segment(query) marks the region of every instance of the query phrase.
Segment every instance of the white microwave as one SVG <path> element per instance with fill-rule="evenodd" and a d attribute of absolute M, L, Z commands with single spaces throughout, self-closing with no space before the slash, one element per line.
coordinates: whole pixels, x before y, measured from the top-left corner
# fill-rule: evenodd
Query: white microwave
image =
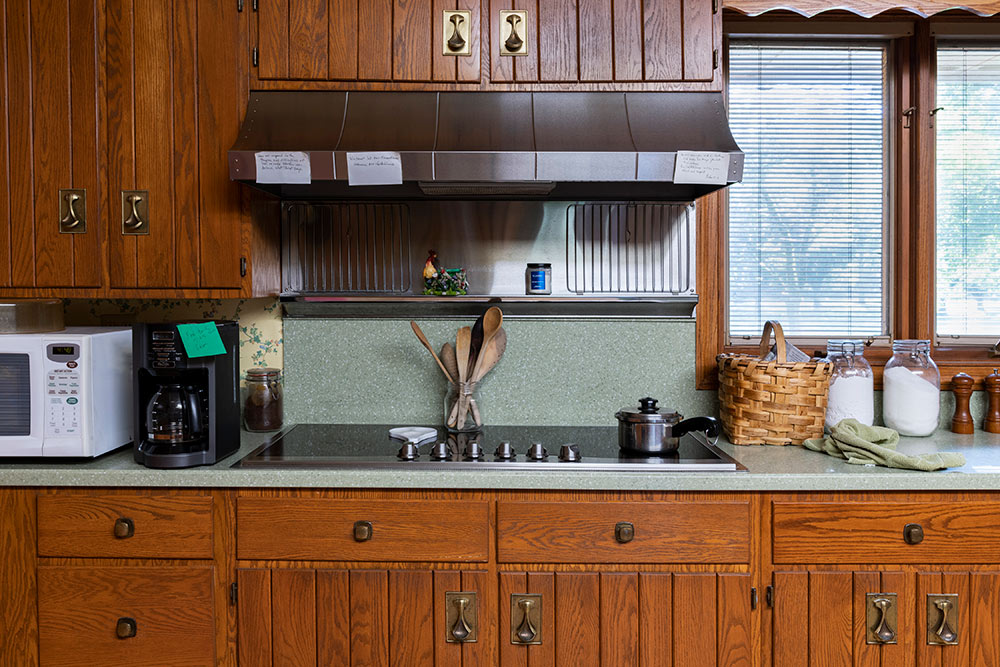
<path fill-rule="evenodd" d="M 132 336 L 130 328 L 90 327 L 69 327 L 61 331 L 42 333 L 0 334 L 0 457 L 94 457 L 132 442 L 133 423 L 132 406 Z"/>

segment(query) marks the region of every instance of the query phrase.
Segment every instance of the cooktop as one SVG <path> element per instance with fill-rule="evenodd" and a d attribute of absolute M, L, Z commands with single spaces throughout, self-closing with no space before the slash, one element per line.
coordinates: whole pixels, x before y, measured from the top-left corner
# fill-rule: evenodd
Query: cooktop
<path fill-rule="evenodd" d="M 399 425 L 375 424 L 299 424 L 277 435 L 232 466 L 244 468 L 277 468 L 306 467 L 325 468 L 432 469 L 467 470 L 476 469 L 534 471 L 554 470 L 670 472 L 683 471 L 689 472 L 746 471 L 743 466 L 697 434 L 687 434 L 681 437 L 677 452 L 667 456 L 639 457 L 619 453 L 617 427 L 513 426 L 484 426 L 479 432 L 451 434 L 442 426 L 431 427 L 435 432 L 415 443 L 391 438 L 388 430 Z"/>

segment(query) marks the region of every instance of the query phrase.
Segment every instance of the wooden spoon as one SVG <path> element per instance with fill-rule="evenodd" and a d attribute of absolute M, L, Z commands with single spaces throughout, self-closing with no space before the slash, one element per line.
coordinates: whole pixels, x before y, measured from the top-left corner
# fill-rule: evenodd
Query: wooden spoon
<path fill-rule="evenodd" d="M 497 332 L 491 341 L 485 346 L 481 355 L 482 360 L 477 375 L 473 377 L 472 382 L 477 384 L 498 362 L 506 349 L 507 337 L 505 330 L 501 328 Z"/>
<path fill-rule="evenodd" d="M 428 340 L 416 322 L 411 320 L 410 323 L 414 332 L 420 341 L 430 353 L 450 383 L 454 383 L 453 377 L 449 373 L 436 353 L 431 346 Z"/>
<path fill-rule="evenodd" d="M 455 350 L 450 342 L 445 342 L 442 347 L 440 353 L 440 357 L 446 369 L 453 378 L 459 377 L 459 372 L 457 358 Z"/>
<path fill-rule="evenodd" d="M 484 316 L 484 322 L 483 347 L 485 348 L 501 328 L 503 319 L 502 311 L 497 307 L 493 306 L 487 310 Z M 476 360 L 474 369 L 471 374 L 471 378 L 476 378 L 479 374 L 483 359 L 483 355 L 480 354 Z"/>
<path fill-rule="evenodd" d="M 484 311 L 476 320 L 471 330 L 470 353 L 470 365 L 468 371 L 471 380 L 473 367 L 479 354 L 483 350 L 484 320 L 486 311 Z"/>
<path fill-rule="evenodd" d="M 459 381 L 465 384 L 467 377 L 467 370 L 469 367 L 469 358 L 471 338 L 471 328 L 466 326 L 458 329 L 456 340 L 456 353 L 459 375 Z M 467 409 L 464 396 L 460 394 L 458 400 L 456 401 L 457 407 L 456 423 L 459 428 L 464 424 Z"/>

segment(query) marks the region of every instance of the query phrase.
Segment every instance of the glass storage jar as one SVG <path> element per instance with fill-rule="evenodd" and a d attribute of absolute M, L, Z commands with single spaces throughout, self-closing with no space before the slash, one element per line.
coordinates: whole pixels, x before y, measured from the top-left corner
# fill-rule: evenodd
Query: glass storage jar
<path fill-rule="evenodd" d="M 278 369 L 270 368 L 253 368 L 248 370 L 245 383 L 246 393 L 243 417 L 246 430 L 262 432 L 279 430 L 283 425 L 283 391 L 281 373 Z"/>
<path fill-rule="evenodd" d="M 480 430 L 483 425 L 478 399 L 477 384 L 458 382 L 449 384 L 444 403 L 444 419 L 448 432 L 471 432 Z"/>
<path fill-rule="evenodd" d="M 874 375 L 871 367 L 864 356 L 864 344 L 862 340 L 829 340 L 827 344 L 827 359 L 832 365 L 825 422 L 826 429 L 831 429 L 844 418 L 852 418 L 865 425 L 872 425 L 874 421 Z"/>
<path fill-rule="evenodd" d="M 938 368 L 930 356 L 930 340 L 898 340 L 893 342 L 893 355 L 886 365 L 884 370 L 883 415 L 885 425 L 907 436 L 928 436 L 937 428 L 940 408 L 940 374 Z"/>

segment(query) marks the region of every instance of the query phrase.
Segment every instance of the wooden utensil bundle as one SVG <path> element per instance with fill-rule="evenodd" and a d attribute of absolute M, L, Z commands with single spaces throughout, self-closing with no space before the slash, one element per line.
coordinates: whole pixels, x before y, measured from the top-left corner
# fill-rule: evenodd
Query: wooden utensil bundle
<path fill-rule="evenodd" d="M 411 326 L 418 338 L 431 354 L 447 379 L 453 385 L 454 403 L 447 419 L 447 427 L 462 431 L 470 414 L 477 427 L 482 425 L 481 416 L 473 395 L 476 387 L 483 378 L 499 361 L 505 351 L 507 338 L 502 326 L 503 315 L 500 309 L 494 306 L 488 309 L 476 322 L 473 327 L 462 327 L 458 330 L 454 347 L 448 341 L 442 346 L 440 357 L 436 354 L 417 324 L 411 320 Z"/>

